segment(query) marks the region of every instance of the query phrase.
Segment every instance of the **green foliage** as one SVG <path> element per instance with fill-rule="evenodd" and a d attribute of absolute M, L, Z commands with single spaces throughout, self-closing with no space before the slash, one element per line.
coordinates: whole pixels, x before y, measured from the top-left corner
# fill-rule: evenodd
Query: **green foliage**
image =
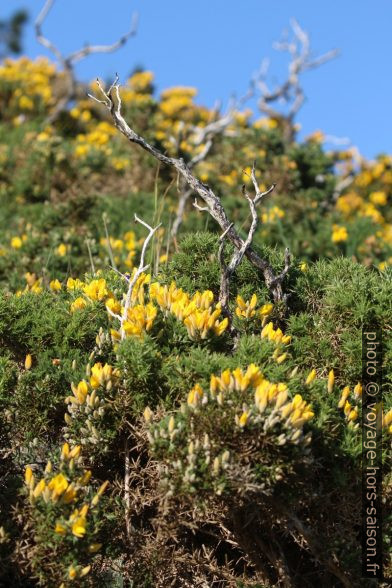
<path fill-rule="evenodd" d="M 249 166 L 256 157 L 259 186 L 278 185 L 260 204 L 259 225 L 251 245 L 278 275 L 284 265 L 284 246 L 291 248 L 291 267 L 283 283 L 288 305 L 274 302 L 261 274 L 245 257 L 230 280 L 229 318 L 218 304 L 221 274 L 218 256 L 220 229 L 208 214 L 187 205 L 178 239 L 170 235 L 183 185 L 170 168 L 160 168 L 142 151 L 129 146 L 103 117 L 100 105 L 79 98 L 52 126 L 44 121 L 58 103 L 59 74 L 49 62 L 4 62 L 0 70 L 0 442 L 1 455 L 0 548 L 5 564 L 0 583 L 24 587 L 50 585 L 164 587 L 175 577 L 178 585 L 273 586 L 289 582 L 309 588 L 320 582 L 337 587 L 336 561 L 355 585 L 362 586 L 359 549 L 361 465 L 361 329 L 366 325 L 377 325 L 384 335 L 384 419 L 390 419 L 392 381 L 387 366 L 392 362 L 391 317 L 391 157 L 359 164 L 351 152 L 326 153 L 319 132 L 301 142 L 287 140 L 281 120 L 250 121 L 245 113 L 236 113 L 232 132 L 217 137 L 207 159 L 194 166 L 195 174 L 219 196 L 230 221 L 244 238 L 250 226 L 249 207 L 241 192 L 241 183 L 251 190 Z M 188 163 L 200 147 L 194 144 L 194 126 L 204 126 L 215 114 L 193 102 L 194 89 L 171 89 L 158 100 L 153 95 L 152 73 L 138 71 L 122 90 L 124 115 L 143 136 L 170 155 L 179 155 Z M 135 214 L 153 226 L 161 223 L 143 261 L 147 267 L 134 288 L 126 316 L 124 299 L 146 236 L 146 227 L 133 221 Z M 389 461 L 388 438 L 392 423 L 384 421 L 383 456 Z M 98 482 L 111 482 L 107 498 L 96 500 Z M 389 471 L 385 477 L 385 508 L 391 503 Z M 224 259 L 230 260 L 234 246 L 225 242 Z M 87 503 L 79 531 L 72 526 Z M 342 192 L 339 184 L 348 178 L 353 181 Z M 310 538 L 323 547 L 322 557 Z M 392 541 L 386 528 L 385 546 Z"/>

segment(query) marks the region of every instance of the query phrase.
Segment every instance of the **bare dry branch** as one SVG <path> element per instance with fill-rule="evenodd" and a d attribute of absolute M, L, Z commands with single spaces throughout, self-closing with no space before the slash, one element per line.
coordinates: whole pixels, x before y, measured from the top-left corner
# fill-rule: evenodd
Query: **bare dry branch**
<path fill-rule="evenodd" d="M 292 19 L 290 24 L 295 38 L 291 41 L 286 40 L 274 44 L 274 48 L 280 51 L 286 51 L 290 54 L 291 58 L 288 68 L 288 75 L 286 80 L 276 88 L 271 91 L 267 85 L 266 78 L 268 66 L 268 62 L 264 59 L 259 71 L 254 77 L 251 84 L 253 88 L 258 90 L 260 95 L 258 105 L 261 111 L 273 118 L 283 120 L 287 123 L 287 133 L 292 134 L 292 123 L 294 118 L 300 109 L 305 99 L 305 95 L 299 79 L 301 74 L 308 70 L 316 68 L 333 59 L 339 54 L 339 50 L 334 49 L 318 57 L 312 57 L 310 45 L 310 41 L 308 33 L 303 30 L 295 19 Z M 272 104 L 278 101 L 282 101 L 288 105 L 288 114 L 283 113 L 272 106 Z"/>
<path fill-rule="evenodd" d="M 162 225 L 160 224 L 153 228 L 142 220 L 135 214 L 135 221 L 140 223 L 148 229 L 149 233 L 145 240 L 143 244 L 139 265 L 133 277 L 129 280 L 127 292 L 121 318 L 121 326 L 120 330 L 121 338 L 124 339 L 126 335 L 124 328 L 124 323 L 126 322 L 128 315 L 128 311 L 130 307 L 132 294 L 135 285 L 137 281 L 141 274 L 148 269 L 149 265 L 150 264 L 144 265 L 144 261 L 147 248 L 150 241 L 158 229 Z"/>
<path fill-rule="evenodd" d="M 46 0 L 44 5 L 35 22 L 35 32 L 37 41 L 52 53 L 56 58 L 62 67 L 66 76 L 66 90 L 47 120 L 48 124 L 53 123 L 71 100 L 75 99 L 77 92 L 77 82 L 74 71 L 74 65 L 81 60 L 92 54 L 113 52 L 125 45 L 129 38 L 136 34 L 138 17 L 137 13 L 133 13 L 130 29 L 118 40 L 110 45 L 87 45 L 66 56 L 60 51 L 52 41 L 43 35 L 42 26 L 56 0 Z"/>
<path fill-rule="evenodd" d="M 267 286 L 270 290 L 275 301 L 283 300 L 282 283 L 276 275 L 268 261 L 260 257 L 252 248 L 247 238 L 245 242 L 230 224 L 220 199 L 207 184 L 200 181 L 191 171 L 182 158 L 169 157 L 150 144 L 133 130 L 129 126 L 121 114 L 121 99 L 119 90 L 118 77 L 106 93 L 98 80 L 97 85 L 103 97 L 102 103 L 109 109 L 115 126 L 130 142 L 138 145 L 159 161 L 173 168 L 179 173 L 194 192 L 206 203 L 208 212 L 220 226 L 223 231 L 227 231 L 227 237 L 239 251 L 243 251 L 242 256 L 246 255 L 250 262 L 262 272 Z M 94 100 L 99 100 L 89 94 Z"/>
<path fill-rule="evenodd" d="M 255 195 L 252 200 L 246 189 L 244 184 L 242 188 L 242 193 L 248 202 L 251 213 L 252 220 L 246 240 L 242 244 L 240 248 L 236 249 L 228 265 L 224 261 L 224 241 L 233 224 L 229 225 L 220 238 L 220 243 L 218 256 L 221 267 L 221 276 L 219 300 L 221 304 L 223 314 L 229 318 L 230 324 L 232 323 L 232 317 L 229 309 L 230 281 L 232 276 L 239 265 L 251 244 L 257 227 L 258 221 L 256 206 L 261 200 L 264 197 L 271 193 L 275 187 L 274 183 L 266 192 L 261 192 L 256 179 L 255 163 L 254 162 L 251 173 L 251 178 L 255 191 Z M 281 284 L 290 266 L 290 257 L 285 258 L 285 268 L 275 279 L 276 284 Z"/>
<path fill-rule="evenodd" d="M 231 99 L 226 113 L 220 116 L 218 104 L 215 109 L 213 120 L 204 127 L 195 126 L 191 128 L 195 138 L 193 142 L 196 147 L 205 143 L 204 147 L 201 152 L 196 155 L 186 164 L 191 171 L 198 163 L 205 160 L 210 152 L 214 142 L 217 137 L 226 134 L 228 128 L 234 120 L 235 114 L 253 95 L 253 90 L 251 87 L 247 93 L 237 100 L 233 98 Z M 186 206 L 193 191 L 185 188 L 186 183 L 182 185 L 176 216 L 171 233 L 172 238 L 175 240 L 182 222 Z"/>

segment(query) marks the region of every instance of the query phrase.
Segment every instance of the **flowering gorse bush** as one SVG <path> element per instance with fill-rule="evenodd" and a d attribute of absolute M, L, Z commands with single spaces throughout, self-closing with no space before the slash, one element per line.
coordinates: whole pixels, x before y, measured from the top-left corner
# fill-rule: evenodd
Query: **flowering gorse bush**
<path fill-rule="evenodd" d="M 148 436 L 153 452 L 165 465 L 164 476 L 168 489 L 168 493 L 171 497 L 180 490 L 194 492 L 213 490 L 220 495 L 223 491 L 245 492 L 248 484 L 258 483 L 263 490 L 271 485 L 271 471 L 265 478 L 256 473 L 270 458 L 267 448 L 274 445 L 280 447 L 289 444 L 307 446 L 311 440 L 310 434 L 304 434 L 303 427 L 314 415 L 310 405 L 297 393 L 291 401 L 287 384 L 281 382 L 273 383 L 266 379 L 256 365 L 250 364 L 247 369 L 226 370 L 219 376 L 211 375 L 209 390 L 204 391 L 198 383 L 188 393 L 187 402 L 182 405 L 177 413 L 159 422 L 151 424 Z M 153 416 L 148 406 L 144 412 L 145 419 L 149 424 Z M 245 473 L 239 482 L 238 474 L 242 464 Z M 282 470 L 280 463 L 278 469 L 280 479 Z"/>
<path fill-rule="evenodd" d="M 53 461 L 48 461 L 43 472 L 39 472 L 27 466 L 25 470 L 25 486 L 22 492 L 26 497 L 27 503 L 23 511 L 25 530 L 31 530 L 32 536 L 26 536 L 27 543 L 33 540 L 29 564 L 35 577 L 41 581 L 48 578 L 64 586 L 89 574 L 93 555 L 103 546 L 95 540 L 100 527 L 101 507 L 101 498 L 109 482 L 106 482 L 97 488 L 91 481 L 92 472 L 83 465 L 80 444 L 70 447 L 68 443 L 64 443 L 60 451 L 53 456 Z"/>
<path fill-rule="evenodd" d="M 175 578 L 179 585 L 258 586 L 336 584 L 361 586 L 358 498 L 361 486 L 361 327 L 374 322 L 386 335 L 390 330 L 392 160 L 388 154 L 368 162 L 354 149 L 326 152 L 321 130 L 300 141 L 285 134 L 283 119 L 253 116 L 248 109 L 234 112 L 229 125 L 209 143 L 208 129 L 219 115 L 197 102 L 197 89 L 179 86 L 155 93 L 152 71 L 136 71 L 120 89 L 124 116 L 138 133 L 167 154 L 182 158 L 198 178 L 218 194 L 229 217 L 241 235 L 249 230 L 248 205 L 240 186 L 252 187 L 250 162 L 257 158 L 256 179 L 262 191 L 275 182 L 274 192 L 260 203 L 252 246 L 278 275 L 284 265 L 283 246 L 289 245 L 294 258 L 281 284 L 287 298 L 275 301 L 259 272 L 245 257 L 230 278 L 228 306 L 220 302 L 222 268 L 217 224 L 186 201 L 178 234 L 172 234 L 186 187 L 173 170 L 157 165 L 145 152 L 127 146 L 101 108 L 77 89 L 75 100 L 49 123 L 64 94 L 64 75 L 46 60 L 6 60 L 0 68 L 0 345 L 0 471 L 1 480 L 0 556 L 4 562 L 0 582 L 7 586 L 124 585 L 166 587 Z M 382 451 L 387 458 L 392 427 L 392 409 L 389 396 L 384 393 Z M 136 212 L 156 229 L 143 264 L 138 267 L 145 240 L 145 228 L 130 222 Z M 391 340 L 384 336 L 384 366 L 392 361 Z M 387 471 L 384 484 L 385 508 L 390 504 L 391 479 Z M 234 245 L 225 243 L 224 258 L 233 254 Z M 391 539 L 386 531 L 384 554 L 388 553 Z M 391 385 L 390 373 L 385 369 L 385 388 Z"/>

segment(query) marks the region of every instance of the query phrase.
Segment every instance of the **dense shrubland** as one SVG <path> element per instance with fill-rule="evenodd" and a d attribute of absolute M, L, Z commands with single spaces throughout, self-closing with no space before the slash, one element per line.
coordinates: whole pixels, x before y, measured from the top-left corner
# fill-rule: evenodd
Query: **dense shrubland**
<path fill-rule="evenodd" d="M 48 120 L 62 96 L 65 75 L 47 60 L 5 60 L 0 68 L 0 441 L 1 445 L 0 542 L 3 586 L 316 586 L 360 586 L 361 398 L 361 326 L 374 322 L 384 331 L 384 366 L 391 364 L 392 156 L 384 155 L 367 162 L 354 149 L 326 152 L 320 130 L 300 143 L 286 136 L 283 118 L 252 117 L 250 111 L 236 111 L 224 132 L 216 135 L 207 156 L 193 162 L 206 146 L 197 139 L 218 114 L 195 103 L 195 88 L 172 87 L 155 96 L 151 71 L 136 71 L 120 90 L 123 116 L 140 135 L 169 155 L 192 162 L 194 174 L 215 191 L 239 233 L 246 235 L 251 219 L 242 184 L 250 191 L 253 160 L 261 191 L 276 182 L 276 190 L 258 205 L 259 224 L 252 245 L 278 274 L 284 265 L 284 248 L 289 246 L 293 259 L 282 283 L 287 302 L 274 300 L 257 269 L 245 257 L 232 276 L 228 312 L 220 306 L 219 228 L 207 212 L 196 211 L 188 200 L 177 237 L 170 235 L 184 185 L 178 175 L 123 138 L 102 106 L 82 95 L 50 124 Z M 385 461 L 387 465 L 392 428 L 391 379 L 386 371 L 383 416 Z M 385 567 L 389 574 L 391 478 L 386 464 L 384 480 Z M 137 273 L 147 227 L 133 221 L 135 214 L 156 229 L 143 261 L 148 267 Z M 227 259 L 234 253 L 232 244 L 223 246 Z"/>

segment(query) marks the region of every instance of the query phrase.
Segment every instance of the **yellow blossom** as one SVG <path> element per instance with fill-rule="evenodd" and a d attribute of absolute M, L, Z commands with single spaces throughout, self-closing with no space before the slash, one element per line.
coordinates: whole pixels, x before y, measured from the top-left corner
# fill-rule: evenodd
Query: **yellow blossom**
<path fill-rule="evenodd" d="M 334 224 L 333 226 L 332 237 L 332 241 L 335 243 L 343 242 L 347 240 L 348 236 L 347 230 L 346 227 Z"/>
<path fill-rule="evenodd" d="M 32 358 L 31 354 L 27 354 L 25 360 L 25 369 L 29 371 L 32 366 Z"/>
<path fill-rule="evenodd" d="M 344 408 L 345 404 L 350 393 L 350 388 L 347 386 L 343 389 L 340 400 L 338 404 L 338 408 Z"/>
<path fill-rule="evenodd" d="M 12 248 L 16 249 L 20 249 L 22 247 L 23 243 L 21 238 L 19 237 L 13 237 L 10 243 Z"/>
<path fill-rule="evenodd" d="M 314 369 L 312 369 L 307 378 L 305 384 L 308 385 L 312 384 L 316 377 L 316 370 Z"/>
<path fill-rule="evenodd" d="M 82 538 L 86 533 L 86 518 L 82 517 L 78 517 L 72 524 L 72 534 L 79 538 Z"/>
<path fill-rule="evenodd" d="M 49 285 L 51 290 L 56 291 L 62 290 L 61 289 L 61 284 L 59 280 L 57 279 L 53 280 L 52 280 Z"/>
<path fill-rule="evenodd" d="M 372 192 L 369 197 L 369 200 L 374 204 L 383 206 L 387 204 L 387 197 L 384 191 L 376 191 L 376 192 Z"/>
<path fill-rule="evenodd" d="M 78 310 L 81 310 L 85 308 L 86 307 L 88 303 L 87 302 L 84 298 L 80 297 L 77 297 L 74 302 L 71 304 L 70 309 L 72 313 Z"/>
<path fill-rule="evenodd" d="M 66 255 L 69 248 L 63 243 L 61 243 L 56 249 L 56 254 L 61 257 L 67 256 Z"/>
<path fill-rule="evenodd" d="M 57 522 L 55 527 L 55 531 L 56 533 L 64 536 L 67 532 L 67 528 L 61 523 Z"/>
<path fill-rule="evenodd" d="M 31 481 L 34 480 L 34 476 L 32 470 L 30 466 L 27 466 L 25 469 L 25 481 L 26 485 L 30 485 Z"/>
<path fill-rule="evenodd" d="M 68 486 L 68 482 L 64 475 L 60 473 L 53 478 L 52 478 L 48 484 L 48 488 L 52 491 L 52 498 L 56 500 L 67 488 Z"/>
<path fill-rule="evenodd" d="M 244 411 L 240 417 L 239 420 L 239 425 L 241 428 L 245 426 L 247 423 L 249 419 L 249 412 L 245 411 Z"/>
<path fill-rule="evenodd" d="M 70 580 L 74 580 L 77 576 L 77 571 L 75 567 L 73 566 L 71 566 L 68 571 L 68 577 Z"/>
<path fill-rule="evenodd" d="M 334 372 L 333 370 L 330 370 L 328 377 L 328 383 L 327 387 L 328 393 L 332 393 L 334 386 L 335 379 Z"/>
<path fill-rule="evenodd" d="M 260 309 L 260 315 L 263 317 L 267 316 L 272 312 L 273 308 L 273 304 L 271 303 L 265 303 Z"/>
<path fill-rule="evenodd" d="M 85 285 L 83 289 L 84 293 L 92 300 L 102 300 L 108 295 L 108 291 L 106 285 L 106 280 L 102 278 L 100 279 L 96 279 L 92 280 L 89 284 Z"/>

